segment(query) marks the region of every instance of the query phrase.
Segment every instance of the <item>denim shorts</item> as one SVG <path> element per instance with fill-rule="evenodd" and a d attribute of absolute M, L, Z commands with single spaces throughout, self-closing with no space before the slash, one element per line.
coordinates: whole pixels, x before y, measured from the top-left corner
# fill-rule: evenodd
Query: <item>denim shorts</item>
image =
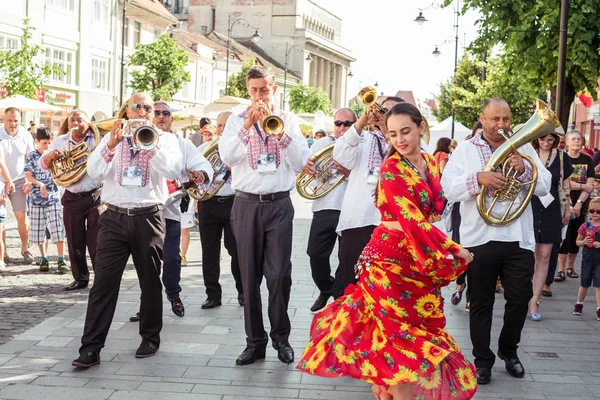
<path fill-rule="evenodd" d="M 588 288 L 592 286 L 596 288 L 600 288 L 600 263 L 595 262 L 586 260 L 583 260 L 582 263 L 580 276 L 581 282 L 581 287 Z"/>

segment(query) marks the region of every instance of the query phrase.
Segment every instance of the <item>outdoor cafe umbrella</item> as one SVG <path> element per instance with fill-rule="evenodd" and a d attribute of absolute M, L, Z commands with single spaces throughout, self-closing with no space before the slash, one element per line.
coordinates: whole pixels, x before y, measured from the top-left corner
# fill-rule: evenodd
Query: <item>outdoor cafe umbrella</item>
<path fill-rule="evenodd" d="M 63 109 L 59 107 L 53 106 L 47 103 L 32 99 L 26 97 L 21 95 L 16 95 L 14 96 L 8 97 L 0 100 L 0 110 L 4 110 L 7 108 L 13 107 L 17 108 L 21 111 L 62 111 Z"/>

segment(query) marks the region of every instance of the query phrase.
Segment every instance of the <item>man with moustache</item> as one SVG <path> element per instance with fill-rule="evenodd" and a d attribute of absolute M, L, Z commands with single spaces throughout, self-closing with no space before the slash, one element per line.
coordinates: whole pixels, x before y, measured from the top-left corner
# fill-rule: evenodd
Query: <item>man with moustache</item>
<path fill-rule="evenodd" d="M 27 207 L 27 197 L 24 191 L 25 177 L 25 157 L 31 152 L 35 150 L 32 136 L 23 127 L 19 125 L 21 111 L 14 107 L 5 108 L 4 115 L 4 124 L 0 129 L 0 139 L 5 158 L 5 163 L 8 169 L 8 173 L 14 184 L 14 190 L 8 194 L 17 222 L 17 228 L 21 243 L 21 254 L 25 263 L 30 264 L 34 262 L 34 258 L 28 248 L 29 232 L 28 219 L 26 215 Z M 4 259 L 5 263 L 9 263 L 11 259 L 8 254 L 8 251 L 5 251 Z"/>
<path fill-rule="evenodd" d="M 348 285 L 356 282 L 354 268 L 362 251 L 370 239 L 374 229 L 380 222 L 380 212 L 375 206 L 374 193 L 379 174 L 379 169 L 385 157 L 388 148 L 386 139 L 387 129 L 383 114 L 371 106 L 336 142 L 333 153 L 333 157 L 339 165 L 350 171 L 347 186 L 342 203 L 338 224 L 336 230 L 341 237 L 339 247 L 339 265 L 335 275 L 333 294 L 334 298 L 341 297 Z M 389 108 L 403 100 L 396 96 L 387 98 L 382 102 L 382 107 Z M 376 125 L 375 130 L 364 130 L 369 125 Z"/>
<path fill-rule="evenodd" d="M 312 206 L 313 217 L 310 228 L 307 252 L 309 256 L 313 280 L 320 291 L 319 295 L 309 310 L 315 312 L 325 307 L 329 298 L 333 295 L 334 279 L 331 275 L 330 257 L 336 242 L 339 238 L 336 231 L 339 220 L 342 203 L 347 184 L 346 178 L 342 183 L 325 196 L 313 201 Z M 346 108 L 340 108 L 334 115 L 334 136 L 323 137 L 315 142 L 310 148 L 311 156 L 304 168 L 305 173 L 312 175 L 316 173 L 314 166 L 314 155 L 324 147 L 335 142 L 357 121 L 357 115 L 353 110 Z M 348 177 L 350 171 L 335 163 L 338 171 Z M 342 256 L 338 253 L 338 259 Z"/>
<path fill-rule="evenodd" d="M 100 217 L 96 259 L 95 282 L 90 292 L 83 335 L 81 340 L 80 355 L 71 365 L 80 368 L 87 368 L 100 363 L 100 352 L 104 345 L 116 308 L 121 278 L 130 255 L 132 256 L 140 284 L 141 298 L 139 331 L 143 341 L 135 353 L 136 358 L 151 357 L 158 351 L 162 326 L 162 309 L 160 272 L 166 223 L 161 209 L 168 196 L 167 179 L 176 179 L 183 168 L 182 155 L 175 135 L 157 130 L 159 137 L 157 146 L 146 150 L 139 148 L 131 136 L 124 136 L 123 121 L 119 119 L 88 158 L 88 173 L 92 178 L 104 181 L 102 200 L 106 205 L 106 209 Z M 133 119 L 145 119 L 149 125 L 154 110 L 152 98 L 147 93 L 136 93 L 129 99 L 126 112 L 130 124 Z M 197 184 L 201 184 L 207 179 L 204 171 L 194 171 L 192 175 Z"/>
<path fill-rule="evenodd" d="M 89 270 L 86 257 L 86 246 L 89 253 L 92 267 L 94 270 L 97 246 L 99 210 L 102 185 L 101 180 L 90 176 L 86 166 L 86 173 L 82 179 L 65 188 L 65 192 L 60 200 L 63 206 L 63 217 L 73 278 L 73 282 L 64 289 L 69 291 L 87 288 L 89 281 Z M 64 152 L 81 143 L 86 143 L 89 153 L 97 145 L 95 132 L 89 124 L 89 119 L 86 113 L 80 110 L 73 110 L 68 116 L 69 133 L 56 137 L 42 157 L 40 164 L 44 169 L 50 170 L 53 163 L 63 157 Z M 76 164 L 85 161 L 81 158 Z"/>
<path fill-rule="evenodd" d="M 490 336 L 497 277 L 502 281 L 506 302 L 503 325 L 498 342 L 498 356 L 505 361 L 506 370 L 514 377 L 522 378 L 526 372 L 518 357 L 517 350 L 528 309 L 528 303 L 532 295 L 532 277 L 534 270 L 534 259 L 535 239 L 531 205 L 527 206 L 519 218 L 508 226 L 489 226 L 479 214 L 476 200 L 481 190 L 482 185 L 490 189 L 487 194 L 489 203 L 494 190 L 501 189 L 507 182 L 501 171 L 483 172 L 494 151 L 504 143 L 505 139 L 498 131 L 509 132 L 512 115 L 510 107 L 503 98 L 491 98 L 484 104 L 480 118 L 482 129 L 476 132 L 472 139 L 462 143 L 457 147 L 445 168 L 441 181 L 446 198 L 451 202 L 460 203 L 461 224 L 459 230 L 461 245 L 474 254 L 474 260 L 469 266 L 467 273 L 470 302 L 470 331 L 478 383 L 487 385 L 491 380 L 491 370 L 496 358 L 490 347 Z M 526 154 L 534 160 L 538 173 L 534 194 L 541 197 L 549 192 L 551 185 L 551 175 L 540 161 L 534 149 L 529 143 L 518 149 L 518 153 L 511 156 L 508 164 L 518 172 L 518 181 L 529 181 L 532 177 L 532 166 L 519 154 Z M 501 214 L 506 203 L 497 202 L 494 211 Z M 523 200 L 524 192 L 522 192 L 517 203 Z M 527 186 L 521 190 L 528 190 Z"/>
<path fill-rule="evenodd" d="M 226 111 L 220 113 L 217 118 L 216 130 L 215 135 L 218 137 L 222 136 L 224 130 L 229 117 L 232 113 L 230 111 Z"/>

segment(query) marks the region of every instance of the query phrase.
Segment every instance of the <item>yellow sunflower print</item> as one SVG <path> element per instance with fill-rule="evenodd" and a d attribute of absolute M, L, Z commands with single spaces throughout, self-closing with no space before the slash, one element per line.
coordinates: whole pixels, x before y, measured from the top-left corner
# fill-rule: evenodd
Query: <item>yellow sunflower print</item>
<path fill-rule="evenodd" d="M 385 347 L 387 340 L 379 328 L 373 329 L 372 346 L 371 350 L 376 351 L 381 349 Z"/>
<path fill-rule="evenodd" d="M 390 385 L 394 385 L 406 383 L 413 382 L 417 380 L 417 373 L 414 371 L 403 366 L 399 366 L 399 371 L 393 377 L 389 379 L 385 378 L 383 380 L 386 384 Z"/>
<path fill-rule="evenodd" d="M 406 168 L 401 175 L 402 179 L 405 181 L 408 186 L 413 186 L 418 183 L 419 183 L 421 179 L 420 176 L 411 169 L 410 168 Z"/>
<path fill-rule="evenodd" d="M 303 363 L 302 367 L 311 371 L 312 373 L 316 369 L 326 356 L 325 346 L 322 340 L 316 347 L 311 357 Z"/>
<path fill-rule="evenodd" d="M 349 352 L 345 354 L 345 347 L 338 343 L 334 345 L 334 353 L 339 361 L 339 362 L 347 364 L 354 364 L 356 360 L 356 355 L 354 351 L 349 351 Z"/>
<path fill-rule="evenodd" d="M 400 196 L 394 196 L 395 203 L 398 206 L 403 217 L 408 220 L 420 221 L 423 219 L 423 215 L 417 206 L 411 200 L 406 197 Z"/>
<path fill-rule="evenodd" d="M 380 300 L 379 304 L 380 304 L 382 308 L 387 309 L 387 310 L 392 309 L 395 314 L 400 317 L 407 317 L 408 313 L 402 308 L 398 306 L 398 301 L 391 297 L 386 298 L 388 299 L 384 299 Z"/>
<path fill-rule="evenodd" d="M 388 276 L 378 267 L 373 266 L 369 268 L 369 280 L 374 284 L 385 289 L 390 288 L 390 280 Z"/>
<path fill-rule="evenodd" d="M 461 388 L 465 391 L 474 389 L 477 385 L 477 381 L 473 374 L 472 370 L 468 368 L 462 368 L 457 370 L 457 376 L 461 385 Z"/>
<path fill-rule="evenodd" d="M 438 365 L 448 356 L 449 352 L 435 345 L 430 342 L 425 342 L 422 347 L 421 350 L 424 358 L 429 361 L 434 365 Z"/>
<path fill-rule="evenodd" d="M 404 355 L 410 359 L 415 360 L 417 359 L 417 354 L 411 351 L 400 348 L 399 351 Z"/>
<path fill-rule="evenodd" d="M 317 325 L 318 329 L 325 329 L 330 327 L 331 322 L 333 318 L 333 315 L 331 314 L 325 317 L 322 317 L 317 320 Z"/>
<path fill-rule="evenodd" d="M 367 377 L 377 377 L 378 375 L 377 371 L 374 365 L 373 365 L 368 361 L 366 361 L 362 363 L 360 367 L 363 375 Z"/>
<path fill-rule="evenodd" d="M 417 381 L 420 386 L 427 390 L 431 390 L 436 388 L 440 386 L 441 382 L 441 375 L 438 367 L 431 375 L 424 377 L 418 377 Z"/>
<path fill-rule="evenodd" d="M 339 336 L 344 329 L 345 329 L 348 324 L 349 320 L 348 319 L 349 313 L 345 311 L 341 311 L 336 314 L 336 317 L 332 324 L 331 324 L 329 336 L 334 338 Z"/>
<path fill-rule="evenodd" d="M 430 317 L 435 318 L 439 318 L 443 317 L 440 308 L 440 298 L 432 294 L 428 294 L 417 299 L 416 303 L 414 307 L 417 311 L 418 315 L 423 318 L 427 318 Z"/>

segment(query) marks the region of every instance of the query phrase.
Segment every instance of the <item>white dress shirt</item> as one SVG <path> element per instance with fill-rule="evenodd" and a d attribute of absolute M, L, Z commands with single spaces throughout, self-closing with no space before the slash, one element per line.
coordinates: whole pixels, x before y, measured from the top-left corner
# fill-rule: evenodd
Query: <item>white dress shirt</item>
<path fill-rule="evenodd" d="M 321 198 L 314 200 L 312 204 L 312 211 L 313 213 L 324 210 L 341 210 L 343 200 L 348 181 L 346 179 L 325 196 Z M 320 139 L 314 142 L 310 149 L 311 157 L 326 146 L 335 142 L 336 138 L 328 136 Z"/>
<path fill-rule="evenodd" d="M 50 168 L 44 162 L 44 157 L 54 150 L 64 151 L 68 150 L 77 144 L 71 137 L 69 134 L 64 134 L 56 137 L 52 142 L 40 160 L 40 166 L 45 170 L 50 171 Z M 67 190 L 72 193 L 79 193 L 92 191 L 101 185 L 101 180 L 92 178 L 87 173 L 77 182 L 65 188 Z M 89 129 L 86 135 L 82 140 L 88 145 L 89 153 L 93 150 L 96 144 L 94 132 L 90 129 Z"/>
<path fill-rule="evenodd" d="M 257 132 L 254 126 L 248 131 L 243 126 L 246 116 L 246 111 L 241 114 L 233 114 L 229 117 L 219 144 L 220 155 L 223 162 L 232 168 L 232 190 L 256 194 L 267 194 L 288 191 L 294 187 L 296 174 L 302 170 L 309 156 L 309 149 L 307 143 L 300 130 L 297 117 L 290 113 L 275 110 L 273 114 L 281 117 L 284 123 L 284 133 L 280 141 L 273 137 L 266 138 L 264 132 Z M 270 154 L 277 166 L 274 172 L 261 173 L 257 165 L 257 153 L 263 155 Z M 264 148 L 266 139 L 268 150 Z"/>
<path fill-rule="evenodd" d="M 20 126 L 19 125 L 17 135 L 12 136 L 7 133 L 4 124 L 0 128 L 0 139 L 3 143 L 2 149 L 4 153 L 7 170 L 13 182 L 25 178 L 25 174 L 24 170 L 25 166 L 25 159 L 26 155 L 35 150 L 33 139 L 30 133 L 26 131 L 24 127 Z M 0 180 L 4 181 L 4 180 L 0 175 Z"/>
<path fill-rule="evenodd" d="M 231 172 L 227 180 L 215 195 L 215 197 L 223 197 L 230 196 L 234 195 L 234 192 L 231 186 L 232 180 Z M 200 151 L 204 151 L 204 150 L 211 142 L 204 142 L 198 147 Z M 215 140 L 219 140 L 219 138 L 215 138 L 217 139 L 212 139 Z M 212 168 L 210 169 L 214 172 Z"/>
<path fill-rule="evenodd" d="M 110 135 L 105 135 L 101 142 L 91 154 L 88 160 L 87 169 L 88 173 L 92 178 L 104 181 L 104 186 L 101 197 L 102 201 L 119 207 L 130 208 L 148 207 L 153 205 L 164 204 L 168 197 L 167 179 L 172 180 L 177 178 L 183 167 L 182 156 L 176 136 L 159 130 L 159 144 L 144 156 L 141 151 L 137 156 L 139 164 L 146 166 L 144 173 L 145 185 L 140 187 L 127 187 L 120 184 L 124 166 L 122 160 L 128 156 L 124 153 L 130 151 L 127 139 L 118 144 L 112 153 L 107 146 Z"/>
<path fill-rule="evenodd" d="M 481 133 L 477 133 L 471 140 L 463 142 L 456 148 L 445 167 L 441 181 L 446 198 L 451 202 L 460 202 L 461 225 L 459 229 L 461 245 L 468 248 L 485 244 L 491 241 L 510 242 L 519 242 L 519 246 L 524 249 L 534 251 L 535 247 L 535 241 L 532 210 L 530 203 L 519 218 L 509 225 L 496 227 L 488 225 L 481 217 L 477 209 L 476 200 L 477 195 L 482 191 L 477 179 L 477 173 L 483 171 L 492 153 L 489 144 L 481 139 Z M 517 149 L 520 153 L 530 156 L 535 162 L 538 172 L 538 178 L 535 186 L 534 195 L 543 196 L 550 192 L 551 184 L 551 174 L 544 166 L 531 145 L 527 144 Z M 525 172 L 517 179 L 525 181 L 531 178 L 532 169 L 530 164 L 525 160 Z M 528 186 L 522 189 L 512 208 L 513 211 L 523 202 Z M 497 202 L 493 209 L 495 214 L 501 213 L 506 209 L 508 202 Z M 491 189 L 488 193 L 488 205 L 492 194 Z"/>
<path fill-rule="evenodd" d="M 358 228 L 372 225 L 377 226 L 381 223 L 380 212 L 376 207 L 374 195 L 380 167 L 388 146 L 380 131 L 363 131 L 362 135 L 358 134 L 353 124 L 337 141 L 333 153 L 334 159 L 345 168 L 351 170 L 342 204 L 339 222 L 336 230 L 340 235 L 343 230 Z"/>
<path fill-rule="evenodd" d="M 180 172 L 178 178 L 182 182 L 186 182 L 188 179 L 188 170 L 193 171 L 202 171 L 206 172 L 208 177 L 207 182 L 211 181 L 213 177 L 213 170 L 211 165 L 208 161 L 202 154 L 201 150 L 194 145 L 191 141 L 180 136 L 174 133 L 169 134 L 176 137 L 179 143 L 179 148 L 183 158 L 183 167 Z M 181 211 L 180 207 L 181 199 L 164 208 L 163 212 L 165 218 L 177 221 L 181 221 Z M 193 203 L 191 200 L 187 210 L 193 209 Z"/>

